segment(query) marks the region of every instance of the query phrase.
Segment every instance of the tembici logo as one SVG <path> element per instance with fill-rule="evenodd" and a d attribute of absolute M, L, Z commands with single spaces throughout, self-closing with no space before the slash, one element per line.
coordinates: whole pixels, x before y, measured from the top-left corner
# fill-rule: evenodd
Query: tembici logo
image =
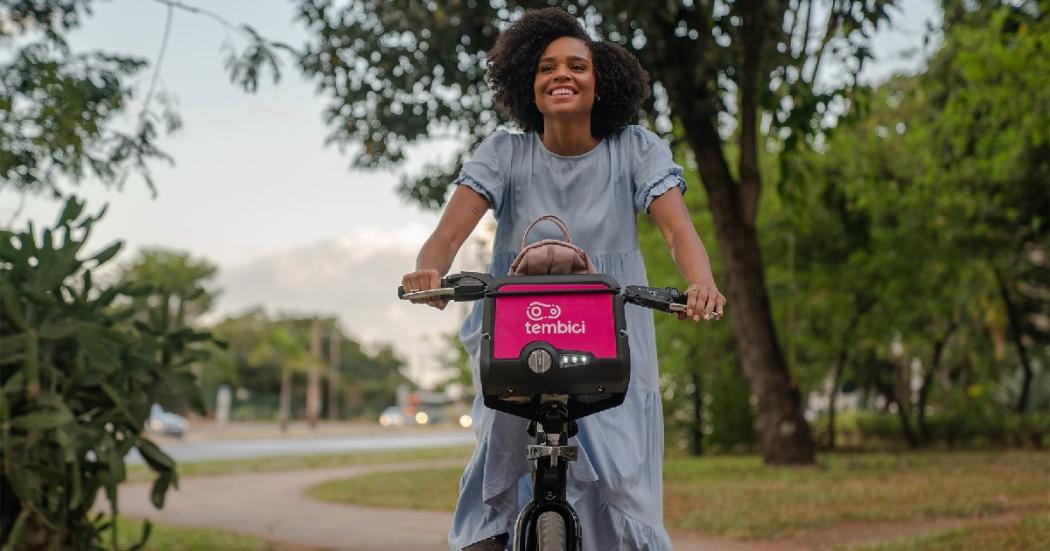
<path fill-rule="evenodd" d="M 561 306 L 534 301 L 526 307 L 526 315 L 530 321 L 525 321 L 525 333 L 532 335 L 551 335 L 582 334 L 586 333 L 586 322 L 564 321 L 560 320 L 561 312 Z"/>

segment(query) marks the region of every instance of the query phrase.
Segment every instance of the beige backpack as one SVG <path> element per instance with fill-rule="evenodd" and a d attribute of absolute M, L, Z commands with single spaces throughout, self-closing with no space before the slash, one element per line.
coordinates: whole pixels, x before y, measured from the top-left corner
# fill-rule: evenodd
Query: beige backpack
<path fill-rule="evenodd" d="M 568 228 L 561 219 L 553 215 L 544 215 L 532 222 L 524 232 L 521 251 L 514 261 L 509 271 L 509 275 L 584 274 L 593 274 L 597 272 L 584 250 L 572 243 Z M 549 220 L 558 226 L 564 236 L 564 240 L 552 239 L 545 239 L 526 246 L 528 234 L 536 224 L 545 220 Z"/>

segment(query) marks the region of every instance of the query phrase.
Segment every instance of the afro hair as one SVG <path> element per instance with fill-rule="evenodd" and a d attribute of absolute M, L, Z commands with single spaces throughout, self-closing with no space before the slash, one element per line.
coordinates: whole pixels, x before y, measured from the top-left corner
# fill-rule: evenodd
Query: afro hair
<path fill-rule="evenodd" d="M 649 76 L 632 54 L 619 45 L 592 40 L 574 17 L 558 7 L 528 11 L 501 34 L 488 54 L 488 78 L 497 103 L 508 116 L 522 127 L 524 131 L 543 133 L 543 114 L 535 106 L 533 86 L 537 68 L 542 53 L 551 42 L 562 37 L 571 37 L 583 41 L 591 52 L 596 80 L 596 101 L 591 113 L 591 133 L 598 140 L 615 134 L 632 121 L 650 94 Z"/>

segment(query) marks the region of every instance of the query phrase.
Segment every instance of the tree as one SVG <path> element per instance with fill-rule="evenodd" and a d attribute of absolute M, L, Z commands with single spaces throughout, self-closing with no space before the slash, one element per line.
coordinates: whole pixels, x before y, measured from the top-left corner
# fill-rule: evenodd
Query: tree
<path fill-rule="evenodd" d="M 891 79 L 865 95 L 865 109 L 835 130 L 819 152 L 789 158 L 790 177 L 810 183 L 787 188 L 793 219 L 789 229 L 801 245 L 798 257 L 802 296 L 820 297 L 801 310 L 804 331 L 817 333 L 807 350 L 813 360 L 835 363 L 833 397 L 849 360 L 854 368 L 853 379 L 868 383 L 895 406 L 905 440 L 915 446 L 934 438 L 927 416 L 928 411 L 977 410 L 981 384 L 999 385 L 1004 378 L 995 366 L 1007 356 L 995 342 L 1011 332 L 1021 376 L 1013 406 L 1022 412 L 1033 373 L 1026 358 L 1029 347 L 1045 357 L 1046 348 L 1030 345 L 1047 340 L 1036 313 L 1047 297 L 1046 257 L 1032 252 L 1048 248 L 1047 213 L 1050 209 L 1047 129 L 1050 125 L 1046 11 L 1032 5 L 946 4 L 944 46 L 932 58 L 925 74 Z M 937 385 L 958 385 L 964 392 L 945 388 L 937 402 Z M 820 344 L 820 337 L 831 342 L 839 351 Z"/>
<path fill-rule="evenodd" d="M 673 123 L 683 128 L 683 139 L 696 161 L 709 199 L 724 260 L 732 324 L 744 372 L 757 399 L 758 426 L 767 463 L 807 463 L 813 461 L 812 437 L 774 329 L 755 222 L 762 181 L 757 160 L 764 141 L 759 122 L 765 120 L 773 137 L 793 146 L 821 129 L 821 121 L 842 105 L 855 78 L 847 75 L 843 85 L 822 89 L 815 85 L 822 67 L 834 60 L 846 72 L 854 76 L 869 55 L 863 43 L 886 14 L 889 1 L 701 2 L 640 3 L 614 0 L 601 0 L 566 7 L 578 15 L 595 35 L 622 44 L 638 56 L 653 77 L 655 97 L 648 114 L 661 130 L 669 131 Z M 408 144 L 443 131 L 468 135 L 468 144 L 447 166 L 431 166 L 420 177 L 403 181 L 404 194 L 426 206 L 440 206 L 455 170 L 468 151 L 503 121 L 483 83 L 485 51 L 491 47 L 500 29 L 527 8 L 550 5 L 546 2 L 447 1 L 424 3 L 401 1 L 364 1 L 340 8 L 328 0 L 301 1 L 298 15 L 312 34 L 300 64 L 330 99 L 325 115 L 332 129 L 331 142 L 361 144 L 355 163 L 375 167 L 400 161 Z M 739 152 L 735 171 L 727 154 L 728 138 L 735 138 Z"/>
<path fill-rule="evenodd" d="M 0 475 L 0 543 L 7 549 L 102 549 L 101 533 L 110 527 L 114 549 L 120 549 L 116 533 L 117 486 L 126 479 L 125 456 L 136 448 L 157 476 L 150 496 L 155 507 L 162 508 L 168 488 L 178 484 L 174 461 L 142 433 L 153 403 L 171 407 L 198 395 L 187 365 L 201 359 L 200 345 L 211 336 L 188 329 L 177 330 L 147 322 L 135 321 L 138 303 L 132 299 L 150 289 L 122 283 L 104 286 L 96 282 L 98 268 L 113 258 L 123 245 L 119 241 L 90 256 L 81 252 L 93 226 L 102 216 L 83 214 L 84 203 L 70 197 L 55 225 L 37 234 L 32 225 L 18 233 L 0 229 L 0 289 L 3 298 L 0 313 L 0 424 L 2 428 L 3 463 Z M 97 513 L 96 498 L 104 491 L 109 502 L 108 513 Z M 150 535 L 147 521 L 141 541 Z"/>
<path fill-rule="evenodd" d="M 16 0 L 0 7 L 0 40 L 5 46 L 19 44 L 0 68 L 0 182 L 2 187 L 12 187 L 27 192 L 50 192 L 61 196 L 64 187 L 92 176 L 107 185 L 122 185 L 130 171 L 139 171 L 154 192 L 148 165 L 157 160 L 172 161 L 154 142 L 160 126 L 170 132 L 179 127 L 180 121 L 173 111 L 165 109 L 160 112 L 151 110 L 149 98 L 130 129 L 120 124 L 121 115 L 125 114 L 135 96 L 135 89 L 128 83 L 147 67 L 147 62 L 139 57 L 101 52 L 74 53 L 65 41 L 64 34 L 80 26 L 85 16 L 90 14 L 91 0 L 34 1 Z"/>
<path fill-rule="evenodd" d="M 195 326 L 200 317 L 211 310 L 219 293 L 213 288 L 209 288 L 218 271 L 215 265 L 204 259 L 193 259 L 190 254 L 154 248 L 143 250 L 124 267 L 121 279 L 130 284 L 148 285 L 153 292 L 137 300 L 143 302 L 141 310 L 148 312 L 157 319 L 178 328 Z"/>

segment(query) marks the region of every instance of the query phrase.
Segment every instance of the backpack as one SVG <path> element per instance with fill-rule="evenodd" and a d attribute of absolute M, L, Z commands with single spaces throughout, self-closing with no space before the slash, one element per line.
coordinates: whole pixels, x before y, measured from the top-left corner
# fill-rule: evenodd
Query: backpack
<path fill-rule="evenodd" d="M 524 232 L 521 251 L 511 265 L 509 275 L 584 274 L 595 274 L 596 270 L 584 250 L 572 243 L 568 228 L 561 219 L 553 215 L 544 215 L 533 221 Z M 554 239 L 545 239 L 526 246 L 528 235 L 534 226 L 545 219 L 557 225 L 563 234 L 564 240 Z"/>

